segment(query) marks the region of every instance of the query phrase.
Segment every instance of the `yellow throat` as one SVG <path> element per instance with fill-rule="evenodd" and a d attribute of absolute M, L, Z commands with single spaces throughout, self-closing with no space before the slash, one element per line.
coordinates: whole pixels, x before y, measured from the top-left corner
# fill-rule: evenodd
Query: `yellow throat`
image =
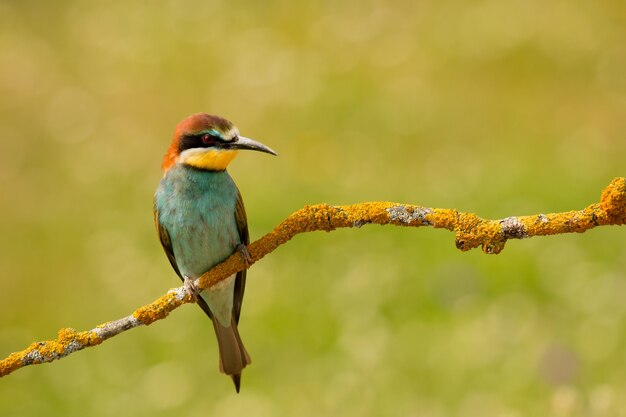
<path fill-rule="evenodd" d="M 197 148 L 195 149 L 189 149 L 182 152 L 179 157 L 179 162 L 200 169 L 218 171 L 225 170 L 230 162 L 234 159 L 238 152 L 237 150 L 202 149 Z"/>

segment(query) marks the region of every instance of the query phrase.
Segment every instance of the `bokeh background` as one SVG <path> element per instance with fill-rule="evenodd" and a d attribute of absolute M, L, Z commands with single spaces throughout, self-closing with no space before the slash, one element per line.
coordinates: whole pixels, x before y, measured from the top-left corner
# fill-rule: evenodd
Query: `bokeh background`
<path fill-rule="evenodd" d="M 280 151 L 278 159 L 261 154 L 241 154 L 230 170 L 246 200 L 252 238 L 258 238 L 303 204 L 343 204 L 382 200 L 455 208 L 491 218 L 577 209 L 595 201 L 612 178 L 626 174 L 626 3 L 554 1 L 300 1 L 236 2 L 216 1 L 0 1 L 0 357 L 25 347 L 32 341 L 53 338 L 60 327 L 83 329 L 123 316 L 180 284 L 160 248 L 153 226 L 150 200 L 160 178 L 160 162 L 177 121 L 199 110 L 222 115 L 235 122 L 241 132 Z M 453 234 L 439 230 L 367 226 L 359 229 L 301 235 L 251 268 L 240 329 L 254 363 L 244 372 L 242 393 L 236 396 L 231 381 L 217 372 L 217 353 L 211 326 L 197 307 L 185 306 L 163 321 L 128 333 L 54 363 L 22 369 L 0 381 L 0 416 L 292 416 L 626 416 L 626 230 L 615 226 L 585 233 L 510 242 L 499 256 L 455 250 Z"/>

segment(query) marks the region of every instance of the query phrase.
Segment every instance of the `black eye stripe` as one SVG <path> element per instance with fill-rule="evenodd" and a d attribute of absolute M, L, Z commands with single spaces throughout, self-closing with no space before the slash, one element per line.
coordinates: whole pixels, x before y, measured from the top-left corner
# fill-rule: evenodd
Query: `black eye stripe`
<path fill-rule="evenodd" d="M 213 145 L 217 143 L 223 143 L 224 141 L 218 136 L 205 133 L 200 134 L 192 135 L 186 135 L 182 136 L 180 140 L 178 149 L 180 153 L 187 149 L 208 147 Z"/>

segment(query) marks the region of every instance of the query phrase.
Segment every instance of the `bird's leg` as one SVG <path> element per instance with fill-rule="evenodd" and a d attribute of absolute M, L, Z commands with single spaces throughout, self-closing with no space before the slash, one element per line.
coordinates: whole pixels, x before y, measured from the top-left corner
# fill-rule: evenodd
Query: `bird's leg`
<path fill-rule="evenodd" d="M 248 269 L 252 264 L 252 258 L 248 250 L 246 245 L 245 245 L 241 243 L 239 244 L 238 244 L 235 250 L 236 251 L 240 253 L 244 262 L 246 269 Z"/>
<path fill-rule="evenodd" d="M 195 284 L 195 280 L 185 276 L 183 286 L 185 290 L 191 297 L 194 301 L 195 302 L 197 302 L 199 297 L 200 291 L 196 285 Z"/>

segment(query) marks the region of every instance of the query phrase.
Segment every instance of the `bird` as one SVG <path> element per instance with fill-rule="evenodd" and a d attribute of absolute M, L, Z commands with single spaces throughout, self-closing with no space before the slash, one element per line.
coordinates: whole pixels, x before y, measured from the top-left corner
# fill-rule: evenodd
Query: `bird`
<path fill-rule="evenodd" d="M 248 263 L 250 256 L 245 247 L 249 242 L 247 218 L 241 194 L 226 169 L 240 150 L 251 150 L 277 155 L 275 151 L 259 142 L 240 135 L 238 129 L 229 121 L 219 116 L 199 112 L 183 119 L 175 129 L 173 139 L 163 159 L 162 166 L 163 176 L 154 195 L 154 220 L 160 241 L 174 270 L 194 296 L 196 302 L 212 321 L 217 340 L 219 353 L 219 370 L 232 378 L 237 393 L 239 393 L 242 370 L 252 361 L 242 342 L 237 327 L 239 321 L 246 280 L 246 268 L 204 291 L 200 291 L 193 285 L 193 281 L 238 250 Z"/>

